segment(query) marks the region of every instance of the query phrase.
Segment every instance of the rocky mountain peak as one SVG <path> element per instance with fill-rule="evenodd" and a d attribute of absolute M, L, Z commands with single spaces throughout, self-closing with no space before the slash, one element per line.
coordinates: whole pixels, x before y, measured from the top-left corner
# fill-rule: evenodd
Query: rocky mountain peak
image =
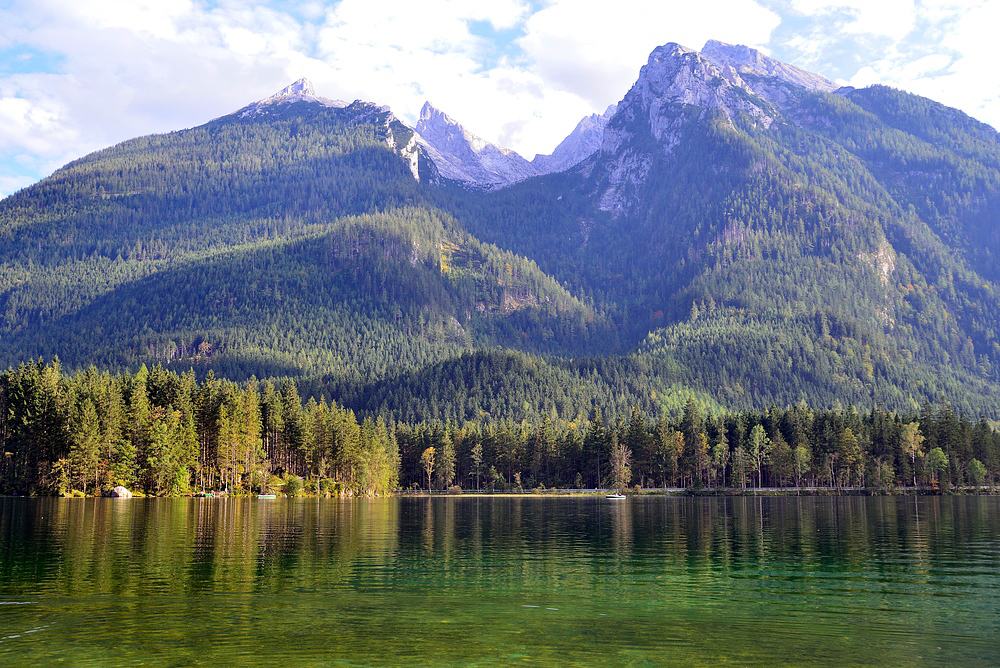
<path fill-rule="evenodd" d="M 316 95 L 312 82 L 305 78 L 301 78 L 272 95 L 249 105 L 237 112 L 243 118 L 251 117 L 270 113 L 276 105 L 285 105 L 300 102 L 317 103 L 327 107 L 336 108 L 342 108 L 348 106 L 347 102 L 327 98 Z"/>
<path fill-rule="evenodd" d="M 307 96 L 315 96 L 315 91 L 312 82 L 306 78 L 302 78 L 279 91 L 274 97 L 284 97 L 300 95 Z"/>
<path fill-rule="evenodd" d="M 540 173 L 528 161 L 514 151 L 497 146 L 466 130 L 460 123 L 436 108 L 429 102 L 424 103 L 415 129 L 421 143 L 436 166 L 440 175 L 445 178 L 459 181 L 471 186 L 488 189 L 499 188 L 525 179 Z"/>
<path fill-rule="evenodd" d="M 573 130 L 555 149 L 551 155 L 538 154 L 530 163 L 537 168 L 540 173 L 551 173 L 563 171 L 579 163 L 599 150 L 603 136 L 605 127 L 617 108 L 617 104 L 611 104 L 603 114 L 593 114 L 582 119 Z"/>
<path fill-rule="evenodd" d="M 647 64 L 641 68 L 637 82 L 623 100 L 622 106 L 632 106 L 636 104 L 649 109 L 651 122 L 664 106 L 692 105 L 719 110 L 731 117 L 742 112 L 764 119 L 766 113 L 760 106 L 747 99 L 746 93 L 752 92 L 734 68 L 727 64 L 716 64 L 694 50 L 675 43 L 670 43 L 655 49 L 650 55 Z M 659 138 L 658 129 L 654 123 L 654 132 Z"/>
<path fill-rule="evenodd" d="M 801 69 L 766 56 L 756 49 L 742 45 L 733 45 L 709 39 L 700 54 L 720 67 L 730 66 L 742 75 L 752 75 L 777 79 L 808 90 L 827 92 L 837 91 L 837 85 L 821 76 Z"/>
<path fill-rule="evenodd" d="M 445 113 L 432 105 L 429 101 L 425 101 L 422 107 L 418 121 L 426 124 L 436 125 L 443 124 L 453 126 L 461 125 Z"/>
<path fill-rule="evenodd" d="M 451 152 L 465 153 L 470 150 L 477 154 L 483 151 L 490 143 L 467 130 L 457 121 L 444 112 L 436 108 L 428 100 L 422 107 L 416 128 L 417 133 L 424 139 L 439 149 Z"/>
<path fill-rule="evenodd" d="M 669 42 L 661 46 L 654 48 L 649 57 L 647 62 L 659 61 L 665 59 L 682 57 L 688 55 L 698 55 L 696 50 L 685 46 L 675 42 Z"/>
<path fill-rule="evenodd" d="M 699 119 L 707 113 L 721 113 L 731 125 L 737 117 L 766 128 L 771 126 L 777 112 L 767 100 L 757 95 L 731 64 L 713 61 L 694 50 L 676 43 L 668 43 L 652 51 L 636 82 L 624 98 L 605 129 L 601 145 L 605 185 L 599 199 L 599 208 L 621 214 L 630 206 L 639 187 L 645 180 L 657 151 L 668 156 L 680 142 L 685 128 L 693 120 L 689 110 L 700 109 Z"/>

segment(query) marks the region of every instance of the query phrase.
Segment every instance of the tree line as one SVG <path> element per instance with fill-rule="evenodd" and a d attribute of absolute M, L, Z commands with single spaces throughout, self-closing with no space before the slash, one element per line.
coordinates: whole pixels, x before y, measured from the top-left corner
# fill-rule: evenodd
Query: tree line
<path fill-rule="evenodd" d="M 804 405 L 742 412 L 709 411 L 692 398 L 675 415 L 633 407 L 628 415 L 606 416 L 597 408 L 568 420 L 554 415 L 529 421 L 500 420 L 396 422 L 375 414 L 362 415 L 325 397 L 303 399 L 293 381 L 236 382 L 155 368 L 114 375 L 91 368 L 69 376 L 58 363 L 38 360 L 0 373 L 0 491 L 9 494 L 99 494 L 119 485 L 154 495 L 182 495 L 206 491 L 246 494 L 268 491 L 330 495 L 386 495 L 397 489 L 476 489 L 490 491 L 523 491 L 541 488 L 733 488 L 792 487 L 861 488 L 884 491 L 913 486 L 956 486 L 994 484 L 1000 480 L 1000 433 L 985 419 L 974 421 L 943 403 L 906 415 L 879 409 L 862 412 L 852 407 L 818 411 Z"/>
<path fill-rule="evenodd" d="M 652 415 L 634 407 L 627 417 L 605 418 L 599 410 L 573 420 L 506 421 L 459 425 L 443 421 L 396 426 L 401 464 L 401 486 L 444 489 L 454 485 L 491 491 L 523 491 L 539 488 L 752 488 L 791 487 L 860 488 L 885 492 L 911 486 L 948 487 L 995 483 L 1000 469 L 1000 435 L 987 420 L 972 421 L 947 406 L 925 406 L 916 414 L 902 415 L 878 409 L 860 413 L 856 408 L 815 411 L 804 405 L 758 411 L 707 413 L 691 398 L 678 416 Z"/>
<path fill-rule="evenodd" d="M 293 381 L 284 382 L 279 389 L 271 382 L 217 380 L 211 372 L 199 383 L 192 371 L 179 374 L 159 367 L 114 375 L 91 368 L 71 376 L 62 373 L 58 360 L 46 365 L 40 360 L 0 373 L 0 442 L 4 456 L 0 468 L 0 491 L 10 494 L 63 494 L 74 490 L 85 494 L 106 491 L 118 485 L 156 495 L 183 495 L 207 490 L 241 494 L 276 491 L 295 494 L 306 484 L 317 494 L 386 495 L 397 487 L 398 457 L 391 431 L 381 418 L 358 419 L 352 411 L 322 398 L 302 400 Z"/>

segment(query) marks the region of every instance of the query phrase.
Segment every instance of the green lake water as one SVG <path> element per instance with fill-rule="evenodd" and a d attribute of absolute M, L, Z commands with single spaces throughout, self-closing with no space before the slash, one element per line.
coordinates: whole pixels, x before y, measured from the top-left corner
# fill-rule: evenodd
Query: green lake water
<path fill-rule="evenodd" d="M 619 665 L 1000 665 L 1000 499 L 993 497 L 686 498 L 642 497 L 619 501 L 585 497 L 403 498 L 369 500 L 143 499 L 0 499 L 0 665 Z"/>

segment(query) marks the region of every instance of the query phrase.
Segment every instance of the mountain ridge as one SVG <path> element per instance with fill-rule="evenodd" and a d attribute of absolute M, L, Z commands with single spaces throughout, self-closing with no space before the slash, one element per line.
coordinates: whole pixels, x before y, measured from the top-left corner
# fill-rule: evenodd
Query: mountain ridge
<path fill-rule="evenodd" d="M 887 88 L 846 89 L 745 47 L 709 42 L 701 53 L 672 42 L 656 48 L 619 104 L 578 124 L 564 149 L 535 164 L 483 141 L 428 103 L 413 129 L 377 103 L 324 101 L 306 80 L 198 128 L 131 140 L 70 163 L 52 176 L 0 202 L 0 356 L 7 363 L 56 354 L 73 368 L 93 363 L 116 369 L 163 362 L 234 377 L 294 377 L 318 394 L 346 398 L 359 410 L 388 414 L 403 404 L 475 420 L 475 405 L 509 417 L 606 407 L 675 407 L 678 391 L 740 409 L 806 401 L 820 407 L 842 402 L 907 409 L 947 397 L 966 410 L 997 416 L 1000 387 L 1000 235 L 1000 136 L 938 103 Z M 507 365 L 489 350 L 515 352 L 521 384 L 532 376 L 569 387 L 556 403 L 518 388 L 490 403 L 477 400 L 492 364 Z M 468 407 L 443 412 L 441 402 Z"/>
<path fill-rule="evenodd" d="M 418 140 L 434 161 L 442 177 L 477 187 L 492 188 L 501 187 L 539 174 L 538 170 L 528 161 L 512 150 L 496 146 L 465 129 L 462 125 L 443 112 L 437 109 L 429 102 L 425 102 L 421 110 L 418 122 L 414 129 L 418 136 Z"/>

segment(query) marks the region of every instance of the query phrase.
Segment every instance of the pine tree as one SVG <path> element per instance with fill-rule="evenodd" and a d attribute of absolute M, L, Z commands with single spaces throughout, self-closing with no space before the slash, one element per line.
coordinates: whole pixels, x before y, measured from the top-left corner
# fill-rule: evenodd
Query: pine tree
<path fill-rule="evenodd" d="M 71 442 L 69 456 L 70 462 L 75 479 L 81 484 L 83 493 L 87 492 L 88 481 L 92 481 L 96 490 L 98 483 L 98 468 L 100 453 L 101 431 L 96 408 L 91 398 L 86 398 L 75 407 L 69 426 Z"/>

